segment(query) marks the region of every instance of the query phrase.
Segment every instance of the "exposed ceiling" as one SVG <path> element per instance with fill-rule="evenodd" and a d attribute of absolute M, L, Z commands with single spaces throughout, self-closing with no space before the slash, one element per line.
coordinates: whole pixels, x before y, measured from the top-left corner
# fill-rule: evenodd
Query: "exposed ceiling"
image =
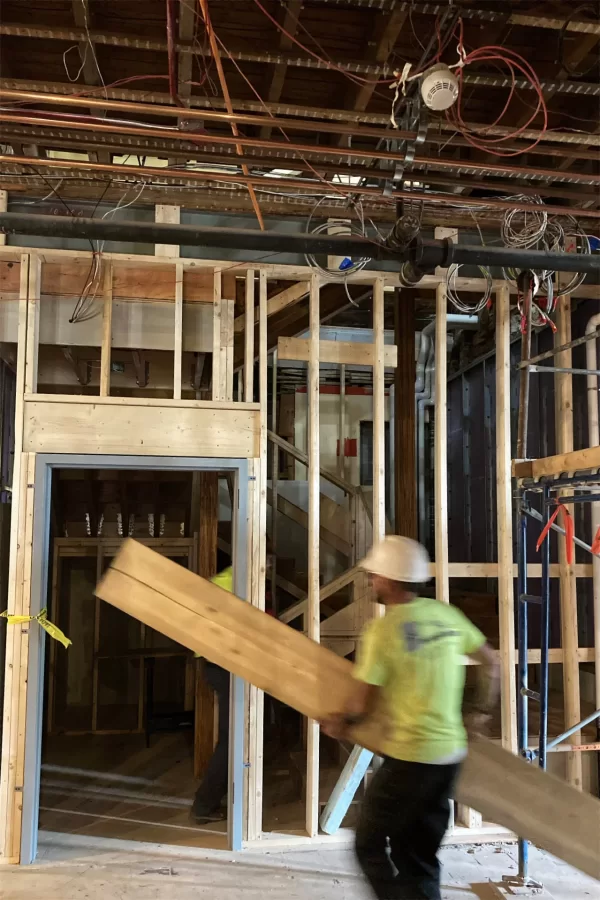
<path fill-rule="evenodd" d="M 257 216 L 306 216 L 320 199 L 319 216 L 368 216 L 378 223 L 394 222 L 400 204 L 411 205 L 425 224 L 498 223 L 505 211 L 505 196 L 522 195 L 515 205 L 530 206 L 539 194 L 554 213 L 568 210 L 589 223 L 598 215 L 599 10 L 597 5 L 506 0 L 445 3 L 391 0 L 2 0 L 0 7 L 0 120 L 4 146 L 0 161 L 0 186 L 14 194 L 70 199 L 130 202 L 146 184 L 138 203 L 176 203 L 194 209 L 252 213 Z M 408 62 L 417 73 L 438 59 L 455 65 L 461 33 L 466 59 L 459 102 L 447 115 L 417 109 L 420 80 L 408 83 L 408 104 L 399 88 L 395 129 L 390 120 L 395 90 L 389 83 Z"/>

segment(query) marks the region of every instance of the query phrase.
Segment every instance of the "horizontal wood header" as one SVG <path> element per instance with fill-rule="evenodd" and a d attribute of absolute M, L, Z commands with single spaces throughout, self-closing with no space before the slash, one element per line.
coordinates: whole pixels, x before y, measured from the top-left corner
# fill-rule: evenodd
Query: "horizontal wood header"
<path fill-rule="evenodd" d="M 201 403 L 190 401 L 155 401 L 138 398 L 76 398 L 84 402 L 71 402 L 73 398 L 58 397 L 48 400 L 34 395 L 25 400 L 23 446 L 26 451 L 48 453 L 94 454 L 122 454 L 160 456 L 255 458 L 259 455 L 260 415 L 256 405 Z"/>
<path fill-rule="evenodd" d="M 374 345 L 369 343 L 341 341 L 321 340 L 319 344 L 319 362 L 326 363 L 357 365 L 374 365 L 375 355 Z M 286 337 L 279 337 L 278 342 L 278 360 L 308 361 L 309 355 L 309 339 Z M 384 367 L 397 367 L 397 347 L 393 345 L 384 345 Z"/>

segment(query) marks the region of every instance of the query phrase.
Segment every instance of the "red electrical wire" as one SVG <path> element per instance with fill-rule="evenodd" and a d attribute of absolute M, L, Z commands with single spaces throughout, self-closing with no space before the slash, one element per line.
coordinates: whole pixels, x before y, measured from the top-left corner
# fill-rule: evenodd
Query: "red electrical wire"
<path fill-rule="evenodd" d="M 314 58 L 323 63 L 326 67 L 338 72 L 356 83 L 365 84 L 390 84 L 394 83 L 394 79 L 383 80 L 379 79 L 366 79 L 354 73 L 351 73 L 339 65 L 331 61 L 325 59 L 307 47 L 297 39 L 280 24 L 265 8 L 259 0 L 254 0 L 254 2 L 268 19 L 274 24 L 276 28 L 290 40 Z"/>
<path fill-rule="evenodd" d="M 459 49 L 463 62 L 457 73 L 459 87 L 457 104 L 445 113 L 448 120 L 465 138 L 474 148 L 503 157 L 510 157 L 531 151 L 540 143 L 548 127 L 548 112 L 539 78 L 531 64 L 515 51 L 495 45 L 487 45 L 465 53 L 463 42 L 463 22 L 459 19 Z M 516 83 L 516 70 L 522 73 L 532 86 L 537 96 L 537 103 L 531 115 L 525 123 L 510 133 L 497 137 L 485 137 L 483 133 L 471 130 L 463 119 L 463 107 L 464 67 L 477 62 L 503 63 L 510 70 L 512 83 L 508 97 L 501 112 L 488 127 L 492 127 L 500 123 L 510 106 L 515 95 Z M 536 140 L 518 150 L 504 151 L 497 149 L 496 145 L 502 144 L 516 137 L 529 127 L 541 110 L 543 117 L 543 126 Z"/>

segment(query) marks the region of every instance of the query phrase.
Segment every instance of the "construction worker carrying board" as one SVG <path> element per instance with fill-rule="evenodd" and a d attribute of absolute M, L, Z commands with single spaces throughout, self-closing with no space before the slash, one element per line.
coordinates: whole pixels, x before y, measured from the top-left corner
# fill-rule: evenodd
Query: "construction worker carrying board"
<path fill-rule="evenodd" d="M 373 548 L 360 565 L 370 574 L 375 596 L 386 608 L 386 616 L 372 620 L 363 634 L 354 671 L 356 687 L 345 706 L 322 724 L 331 737 L 344 738 L 352 727 L 375 713 L 384 720 L 384 760 L 371 779 L 362 806 L 356 834 L 356 851 L 359 863 L 378 900 L 440 900 L 440 867 L 437 854 L 448 825 L 452 792 L 461 764 L 467 753 L 467 731 L 479 731 L 497 697 L 498 675 L 496 659 L 483 634 L 454 606 L 418 596 L 422 584 L 429 580 L 429 558 L 424 546 L 408 538 L 390 535 Z M 462 703 L 465 680 L 465 656 L 477 661 L 478 693 L 472 709 L 463 723 Z"/>

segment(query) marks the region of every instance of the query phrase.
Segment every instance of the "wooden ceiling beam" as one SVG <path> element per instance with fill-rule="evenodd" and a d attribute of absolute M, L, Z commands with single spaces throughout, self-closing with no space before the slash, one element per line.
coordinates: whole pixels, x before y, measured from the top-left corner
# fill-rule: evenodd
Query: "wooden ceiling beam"
<path fill-rule="evenodd" d="M 299 24 L 299 19 L 303 6 L 303 0 L 290 0 L 284 15 L 282 26 L 289 34 L 281 32 L 279 45 L 281 50 L 291 49 L 293 45 L 292 37 L 296 34 Z M 280 62 L 275 65 L 272 73 L 268 90 L 268 102 L 277 103 L 281 97 L 288 67 L 287 62 Z M 260 134 L 261 138 L 269 139 L 272 131 L 271 127 L 262 127 Z"/>
<path fill-rule="evenodd" d="M 90 30 L 93 26 L 89 0 L 72 0 L 72 9 L 74 21 L 78 28 L 82 29 L 87 39 L 78 42 L 78 47 L 81 64 L 81 71 L 85 84 L 89 86 L 97 86 L 103 84 L 102 78 L 97 59 L 95 47 L 90 36 Z M 94 162 L 111 163 L 111 154 L 108 150 L 89 151 L 90 161 Z M 106 111 L 100 111 L 99 115 L 103 118 L 106 116 Z M 90 114 L 94 114 L 92 109 Z"/>
<path fill-rule="evenodd" d="M 392 53 L 401 32 L 408 17 L 409 11 L 403 4 L 397 3 L 387 12 L 381 13 L 376 17 L 372 34 L 368 43 L 367 58 L 370 62 L 385 65 Z M 376 79 L 372 78 L 369 82 L 365 84 L 356 91 L 352 91 L 352 99 L 347 105 L 357 112 L 363 112 L 367 107 L 372 97 L 376 87 Z"/>
<path fill-rule="evenodd" d="M 188 107 L 191 94 L 194 55 L 189 52 L 184 52 L 180 50 L 178 54 L 178 95 L 184 104 Z M 179 28 L 178 32 L 180 44 L 192 47 L 195 35 L 196 15 L 195 8 L 189 0 L 179 0 Z"/>

